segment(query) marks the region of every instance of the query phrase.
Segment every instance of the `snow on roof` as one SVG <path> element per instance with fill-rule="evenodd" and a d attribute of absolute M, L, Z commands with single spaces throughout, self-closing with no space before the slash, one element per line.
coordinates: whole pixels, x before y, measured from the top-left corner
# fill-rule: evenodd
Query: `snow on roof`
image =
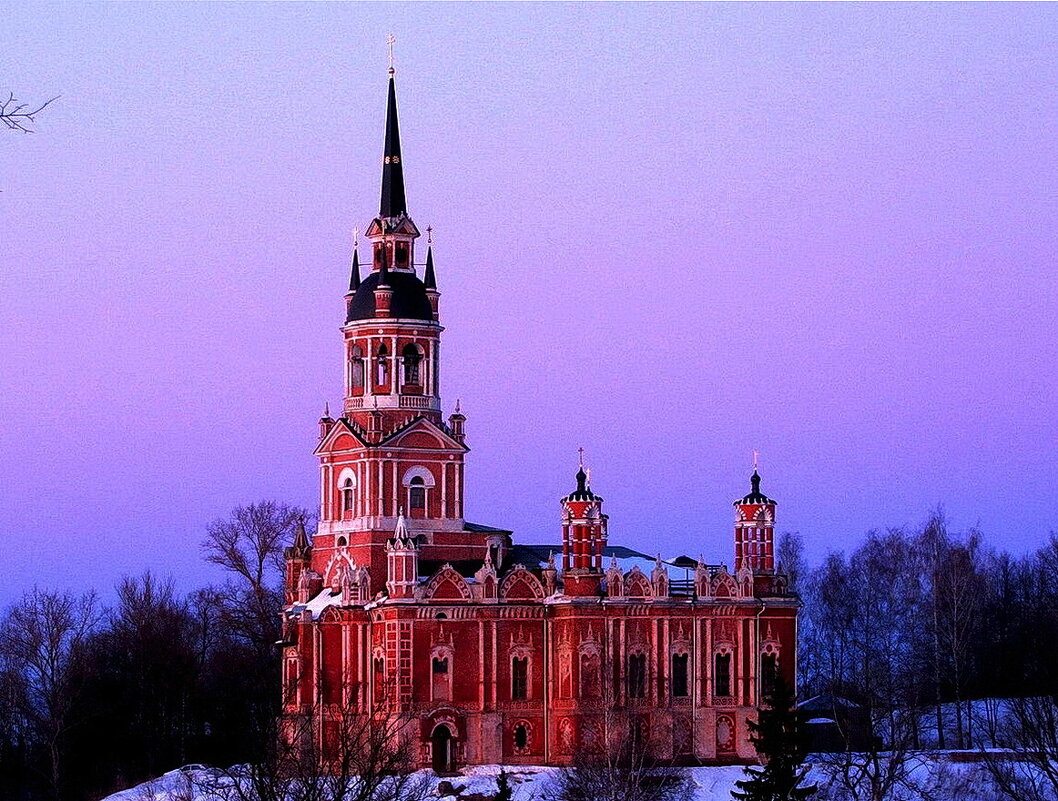
<path fill-rule="evenodd" d="M 325 609 L 331 606 L 340 604 L 341 592 L 333 592 L 330 587 L 324 587 L 324 589 L 307 603 L 296 603 L 291 606 L 291 615 L 298 616 L 306 609 L 310 610 L 313 620 L 318 619 Z"/>

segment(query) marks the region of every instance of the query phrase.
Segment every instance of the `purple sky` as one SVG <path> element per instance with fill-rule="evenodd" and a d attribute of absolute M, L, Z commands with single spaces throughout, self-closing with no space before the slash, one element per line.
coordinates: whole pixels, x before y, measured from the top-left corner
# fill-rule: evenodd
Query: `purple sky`
<path fill-rule="evenodd" d="M 0 12 L 4 89 L 28 100 L 63 95 L 30 136 L 0 135 L 0 554 L 7 596 L 33 584 L 109 588 L 121 574 L 151 567 L 191 587 L 215 578 L 198 553 L 205 524 L 239 504 L 267 498 L 314 504 L 316 420 L 325 402 L 341 399 L 340 323 L 352 228 L 377 211 L 388 31 L 397 34 L 398 91 L 410 213 L 422 229 L 433 224 L 445 343 L 441 378 L 446 410 L 462 397 L 470 440 L 466 513 L 473 521 L 514 528 L 521 541 L 557 541 L 559 496 L 570 490 L 578 446 L 584 446 L 617 543 L 731 562 L 731 500 L 747 491 L 752 449 L 760 449 L 764 491 L 779 500 L 779 529 L 803 532 L 813 558 L 857 542 L 868 528 L 917 524 L 940 502 L 958 529 L 979 524 L 992 543 L 1023 553 L 1058 528 L 1058 344 L 1058 7 L 1051 5 L 309 5 L 4 5 Z"/>

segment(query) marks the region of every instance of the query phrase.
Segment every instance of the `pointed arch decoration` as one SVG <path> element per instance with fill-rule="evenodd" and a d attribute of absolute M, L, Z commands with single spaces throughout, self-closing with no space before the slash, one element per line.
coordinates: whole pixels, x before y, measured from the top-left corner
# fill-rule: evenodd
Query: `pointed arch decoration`
<path fill-rule="evenodd" d="M 637 564 L 625 575 L 625 594 L 627 597 L 642 598 L 649 598 L 654 594 L 649 580 Z"/>
<path fill-rule="evenodd" d="M 423 599 L 428 600 L 471 600 L 472 594 L 469 584 L 450 564 L 445 564 L 434 576 L 429 579 L 423 591 Z"/>
<path fill-rule="evenodd" d="M 543 587 L 535 575 L 521 565 L 517 565 L 504 577 L 500 585 L 499 592 L 501 600 L 543 600 L 545 596 Z"/>

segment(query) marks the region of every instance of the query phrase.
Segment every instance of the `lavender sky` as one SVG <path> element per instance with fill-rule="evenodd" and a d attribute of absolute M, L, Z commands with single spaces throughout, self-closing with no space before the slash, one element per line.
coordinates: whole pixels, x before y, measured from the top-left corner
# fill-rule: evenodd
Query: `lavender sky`
<path fill-rule="evenodd" d="M 385 33 L 394 32 L 409 210 L 421 229 L 433 225 L 444 336 L 442 388 L 447 412 L 459 396 L 468 417 L 467 517 L 512 529 L 523 543 L 558 540 L 558 497 L 571 489 L 578 445 L 584 446 L 617 543 L 731 562 L 731 500 L 747 491 L 752 449 L 760 449 L 764 490 L 779 500 L 779 529 L 801 531 L 813 557 L 857 543 L 869 528 L 918 524 L 940 503 L 958 530 L 978 524 L 994 545 L 1025 553 L 1056 529 L 1058 366 L 1058 5 L 427 5 L 5 4 L 0 10 L 3 89 L 28 100 L 63 95 L 28 137 L 0 131 L 0 553 L 6 598 L 34 584 L 107 589 L 125 572 L 171 572 L 185 589 L 218 578 L 199 556 L 204 526 L 236 505 L 271 498 L 310 505 L 316 501 L 315 424 L 325 402 L 341 400 L 340 333 L 352 230 L 377 212 L 386 64 Z"/>

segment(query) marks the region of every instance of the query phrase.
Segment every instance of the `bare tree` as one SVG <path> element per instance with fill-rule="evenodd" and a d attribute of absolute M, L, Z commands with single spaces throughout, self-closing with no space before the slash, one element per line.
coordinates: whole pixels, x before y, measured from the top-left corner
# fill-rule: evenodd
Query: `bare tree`
<path fill-rule="evenodd" d="M 0 102 L 0 120 L 8 129 L 26 133 L 33 133 L 31 125 L 36 122 L 36 115 L 58 99 L 58 95 L 40 104 L 21 103 L 14 97 L 13 93 L 9 93 L 9 97 L 5 100 Z"/>
<path fill-rule="evenodd" d="M 1039 696 L 1035 697 L 1009 699 L 1004 704 L 997 727 L 997 745 L 1005 746 L 1003 751 L 984 751 L 985 763 L 1000 795 L 1013 801 L 1056 801 L 1058 797 L 1058 697 Z"/>
<path fill-rule="evenodd" d="M 652 758 L 646 745 L 637 737 L 631 728 L 622 733 L 611 729 L 602 749 L 582 748 L 575 753 L 572 765 L 559 770 L 549 791 L 549 801 L 682 801 L 690 798 L 692 789 L 685 769 L 660 767 Z"/>
<path fill-rule="evenodd" d="M 692 796 L 692 787 L 686 769 L 661 766 L 655 758 L 647 731 L 642 727 L 635 713 L 619 706 L 612 682 L 603 680 L 601 688 L 600 711 L 593 722 L 599 724 L 593 735 L 583 737 L 574 753 L 572 765 L 559 770 L 547 792 L 547 801 L 684 801 Z M 613 677 L 615 672 L 607 657 L 599 675 Z"/>
<path fill-rule="evenodd" d="M 208 801 L 421 801 L 431 794 L 426 775 L 415 773 L 415 747 L 408 734 L 414 723 L 405 716 L 388 714 L 380 707 L 370 712 L 334 705 L 320 705 L 310 714 L 277 718 L 263 757 L 255 764 L 224 770 L 197 782 L 201 797 Z"/>
<path fill-rule="evenodd" d="M 217 520 L 209 526 L 202 546 L 207 560 L 227 571 L 232 581 L 222 606 L 228 628 L 262 652 L 271 654 L 273 644 L 280 636 L 278 611 L 282 605 L 281 585 L 283 566 L 283 548 L 292 541 L 297 520 L 309 517 L 305 509 L 272 501 L 265 501 L 235 509 L 227 520 Z"/>
<path fill-rule="evenodd" d="M 75 723 L 80 697 L 82 674 L 77 668 L 100 617 L 95 595 L 90 593 L 77 597 L 70 594 L 33 589 L 8 611 L 6 624 L 0 632 L 0 652 L 15 688 L 10 699 L 24 723 L 29 734 L 47 753 L 47 782 L 51 795 L 57 799 L 63 796 L 65 777 L 64 771 L 65 741 Z"/>
<path fill-rule="evenodd" d="M 789 589 L 795 593 L 799 593 L 801 589 L 801 583 L 804 579 L 807 572 L 807 566 L 804 554 L 804 545 L 802 536 L 797 532 L 784 532 L 780 537 L 777 549 L 778 564 L 781 571 L 787 577 Z"/>

